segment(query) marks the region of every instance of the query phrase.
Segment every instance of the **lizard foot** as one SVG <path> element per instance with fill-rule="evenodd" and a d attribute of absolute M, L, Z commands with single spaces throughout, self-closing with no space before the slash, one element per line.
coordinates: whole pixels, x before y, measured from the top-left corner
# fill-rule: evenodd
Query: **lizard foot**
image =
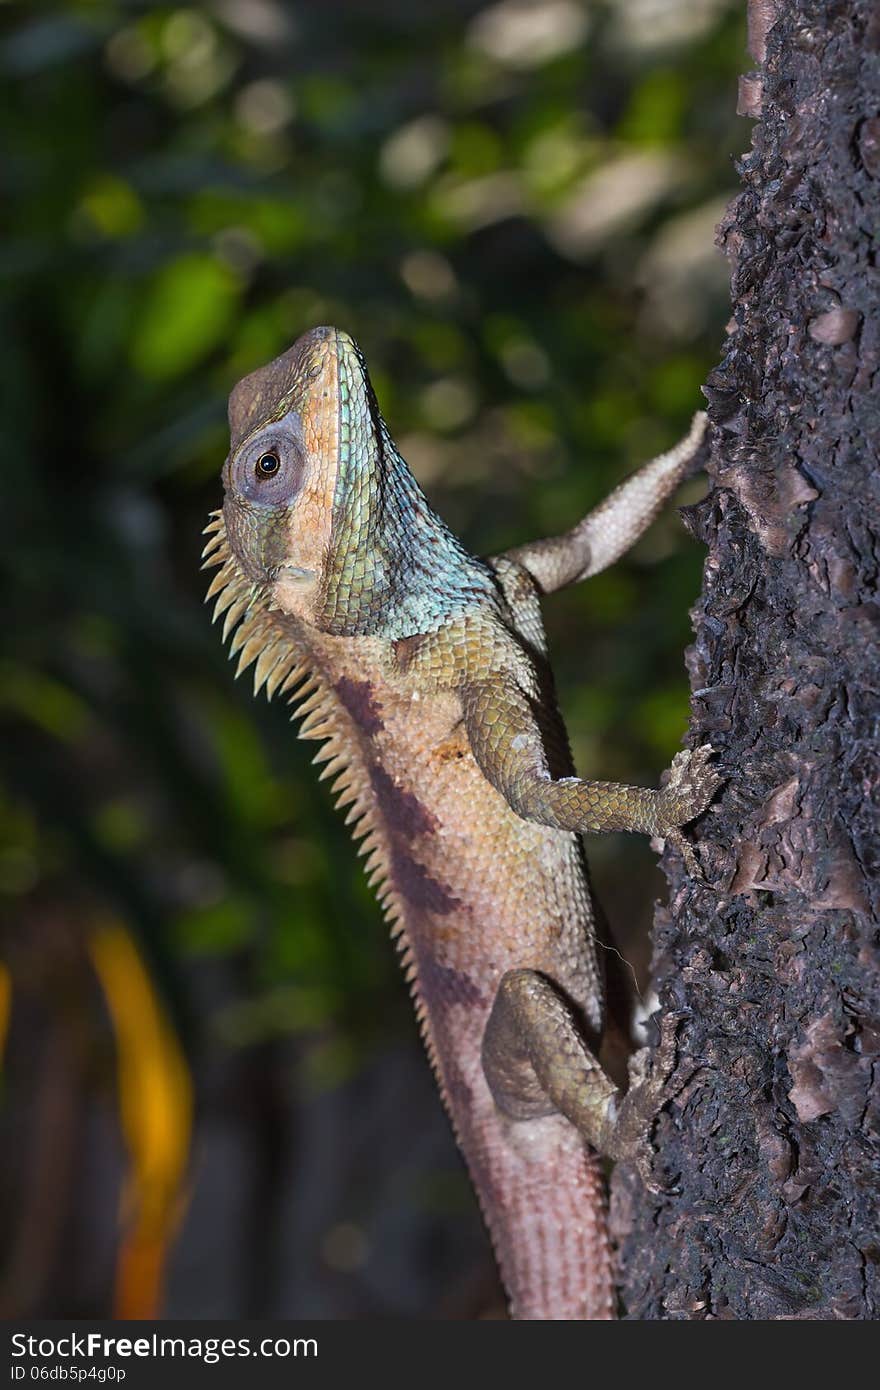
<path fill-rule="evenodd" d="M 710 745 L 704 745 L 694 750 L 683 750 L 677 753 L 672 762 L 667 782 L 660 792 L 658 808 L 658 831 L 681 852 L 689 873 L 696 878 L 701 876 L 693 848 L 681 832 L 681 828 L 704 811 L 724 779 L 710 761 L 713 751 Z"/>
<path fill-rule="evenodd" d="M 629 1061 L 630 1086 L 619 1105 L 610 1152 L 615 1161 L 629 1162 L 635 1166 L 647 1188 L 654 1193 L 673 1191 L 657 1182 L 653 1175 L 654 1153 L 649 1136 L 660 1111 L 675 1092 L 669 1088 L 669 1080 L 676 1062 L 676 1036 L 679 1023 L 686 1014 L 670 1012 L 664 1015 L 660 1024 L 660 1041 L 655 1049 L 647 1047 L 638 1050 Z"/>
<path fill-rule="evenodd" d="M 672 760 L 667 783 L 660 792 L 658 815 L 661 833 L 666 833 L 688 823 L 705 810 L 723 780 L 715 767 L 711 765 L 713 750 L 707 743 L 693 750 L 688 749 L 679 751 Z"/>

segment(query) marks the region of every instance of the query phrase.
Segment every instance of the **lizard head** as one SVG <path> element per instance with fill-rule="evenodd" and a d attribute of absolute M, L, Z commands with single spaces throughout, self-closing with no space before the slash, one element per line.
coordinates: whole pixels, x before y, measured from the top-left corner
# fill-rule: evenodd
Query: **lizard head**
<path fill-rule="evenodd" d="M 223 470 L 224 496 L 223 516 L 230 549 L 245 576 L 262 587 L 268 585 L 279 605 L 307 620 L 316 617 L 331 537 L 339 455 L 341 358 L 356 350 L 350 338 L 329 327 L 319 327 L 300 337 L 286 353 L 238 382 L 229 399 L 230 451 Z"/>
<path fill-rule="evenodd" d="M 485 568 L 468 556 L 429 505 L 393 443 L 379 411 L 361 352 L 348 334 L 326 326 L 306 332 L 285 354 L 240 381 L 229 401 L 231 448 L 223 470 L 225 542 L 240 576 L 275 608 L 324 631 L 344 635 L 377 633 L 399 636 L 438 625 L 452 604 L 462 604 L 487 583 Z"/>

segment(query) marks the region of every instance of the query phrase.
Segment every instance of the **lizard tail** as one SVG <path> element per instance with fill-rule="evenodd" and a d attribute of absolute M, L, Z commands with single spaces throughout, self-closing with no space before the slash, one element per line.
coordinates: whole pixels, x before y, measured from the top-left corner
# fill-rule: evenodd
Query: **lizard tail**
<path fill-rule="evenodd" d="M 559 1115 L 508 1127 L 498 1118 L 498 1136 L 484 1135 L 489 1142 L 482 1155 L 489 1184 L 480 1191 L 492 1194 L 487 1217 L 504 1284 L 510 1293 L 512 1318 L 524 1320 L 609 1320 L 617 1317 L 612 1251 L 607 1226 L 605 1186 L 600 1157 L 585 1146 L 575 1129 Z M 478 1158 L 475 1168 L 484 1168 Z"/>

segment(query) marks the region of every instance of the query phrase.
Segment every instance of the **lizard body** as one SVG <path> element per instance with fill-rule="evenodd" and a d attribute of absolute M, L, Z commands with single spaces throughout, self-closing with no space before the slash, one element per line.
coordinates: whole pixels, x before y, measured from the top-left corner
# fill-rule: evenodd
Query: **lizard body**
<path fill-rule="evenodd" d="M 622 1099 L 595 1059 L 604 1023 L 603 981 L 597 958 L 595 920 L 580 835 L 583 830 L 630 829 L 674 835 L 706 806 L 718 782 L 702 750 L 678 755 L 662 792 L 576 778 L 548 664 L 539 604 L 540 595 L 601 569 L 632 543 L 688 468 L 698 448 L 702 421 L 678 450 L 646 466 L 567 536 L 484 561 L 469 555 L 430 507 L 389 438 L 357 346 L 337 329 L 315 329 L 274 362 L 239 383 L 230 400 L 231 451 L 224 468 L 225 502 L 208 527 L 207 564 L 220 567 L 210 587 L 241 668 L 256 662 L 255 687 L 285 693 L 300 706 L 301 736 L 323 741 L 318 756 L 355 828 L 370 876 L 400 945 L 424 1039 L 491 1234 L 514 1316 L 525 1318 L 605 1318 L 614 1316 L 613 1282 L 598 1151 L 647 1163 L 644 1129 L 659 1099 L 659 1082 L 646 1077 Z"/>

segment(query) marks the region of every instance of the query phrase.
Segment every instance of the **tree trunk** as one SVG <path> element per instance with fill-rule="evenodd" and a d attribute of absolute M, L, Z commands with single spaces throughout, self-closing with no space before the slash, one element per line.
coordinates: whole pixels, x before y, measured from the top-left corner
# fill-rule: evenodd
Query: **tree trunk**
<path fill-rule="evenodd" d="M 743 186 L 719 231 L 732 267 L 733 322 L 726 355 L 706 386 L 713 431 L 712 491 L 690 518 L 708 547 L 703 593 L 693 613 L 696 635 L 688 660 L 693 692 L 692 742 L 712 741 L 730 778 L 716 804 L 693 831 L 706 882 L 686 878 L 679 856 L 667 856 L 672 898 L 656 922 L 655 977 L 664 1007 L 683 1010 L 673 1096 L 653 1132 L 663 1193 L 650 1194 L 624 1169 L 615 1176 L 613 1220 L 621 1246 L 622 1297 L 633 1318 L 872 1319 L 880 1303 L 877 1163 L 880 961 L 877 942 L 880 853 L 875 808 L 878 787 L 880 480 L 876 468 L 880 350 L 880 281 L 875 261 L 880 215 L 880 11 L 872 0 L 751 0 L 750 49 L 759 70 L 741 80 L 740 110 L 760 120 L 741 166 Z"/>

